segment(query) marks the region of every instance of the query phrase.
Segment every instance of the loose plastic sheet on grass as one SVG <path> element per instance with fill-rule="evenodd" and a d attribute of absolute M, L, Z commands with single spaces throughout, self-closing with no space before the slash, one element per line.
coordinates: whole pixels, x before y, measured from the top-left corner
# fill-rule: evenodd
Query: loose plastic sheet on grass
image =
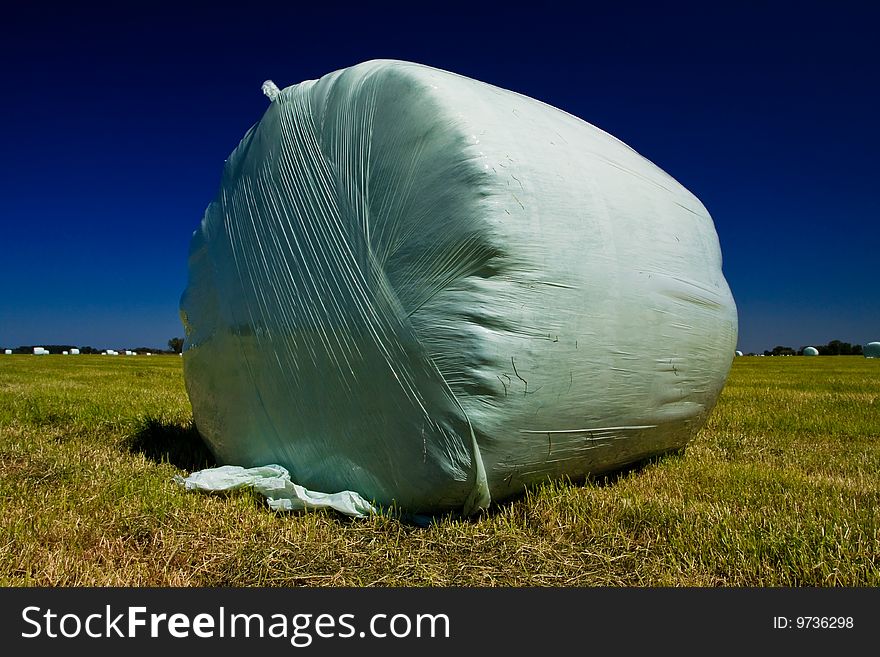
<path fill-rule="evenodd" d="M 276 511 L 292 511 L 308 509 L 332 508 L 354 517 L 363 517 L 375 512 L 373 506 L 355 493 L 349 491 L 332 494 L 321 493 L 310 491 L 292 482 L 286 469 L 277 464 L 246 469 L 239 466 L 223 466 L 204 470 L 193 473 L 187 477 L 176 477 L 176 481 L 188 490 L 215 492 L 230 491 L 246 488 L 251 488 L 266 497 L 270 508 Z"/>
<path fill-rule="evenodd" d="M 371 61 L 278 91 L 271 83 L 263 86 L 273 102 L 225 163 L 221 185 L 191 243 L 189 284 L 180 303 L 186 334 L 184 372 L 196 424 L 220 462 L 248 467 L 281 464 L 298 484 L 320 492 L 355 491 L 365 499 L 413 512 L 474 511 L 548 477 L 581 477 L 683 446 L 701 425 L 725 383 L 737 340 L 736 308 L 721 270 L 721 252 L 712 219 L 702 203 L 667 174 L 608 133 L 539 101 L 451 73 L 407 62 Z"/>

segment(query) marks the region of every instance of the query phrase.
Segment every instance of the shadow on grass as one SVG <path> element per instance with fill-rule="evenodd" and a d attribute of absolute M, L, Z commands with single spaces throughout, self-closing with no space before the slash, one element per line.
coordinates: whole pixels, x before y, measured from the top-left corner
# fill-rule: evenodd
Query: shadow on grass
<path fill-rule="evenodd" d="M 653 465 L 671 458 L 679 458 L 683 456 L 685 452 L 685 448 L 679 448 L 654 455 L 637 461 L 596 475 L 592 475 L 584 479 L 577 483 L 582 485 L 588 483 L 601 487 L 613 485 L 631 474 L 636 474 Z"/>
<path fill-rule="evenodd" d="M 157 463 L 168 463 L 176 467 L 190 472 L 216 466 L 216 461 L 193 424 L 186 425 L 168 424 L 149 417 L 137 432 L 126 440 L 125 449 L 131 453 L 144 455 L 144 457 Z"/>
<path fill-rule="evenodd" d="M 487 517 L 496 516 L 519 504 L 527 503 L 528 498 L 547 484 L 555 483 L 559 485 L 576 488 L 587 486 L 607 487 L 613 486 L 632 474 L 637 475 L 651 466 L 667 459 L 683 457 L 685 448 L 677 448 L 594 474 L 574 478 L 563 476 L 528 485 L 518 492 L 498 502 L 493 502 L 489 508 L 469 517 L 464 516 L 457 512 L 447 512 L 434 515 L 412 516 L 401 516 L 403 522 L 421 527 L 427 527 L 447 519 L 473 523 L 478 523 Z"/>

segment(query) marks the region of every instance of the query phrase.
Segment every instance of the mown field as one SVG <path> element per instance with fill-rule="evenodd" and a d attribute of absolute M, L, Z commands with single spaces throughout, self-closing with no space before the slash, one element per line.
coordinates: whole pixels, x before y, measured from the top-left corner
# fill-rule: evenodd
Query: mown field
<path fill-rule="evenodd" d="M 152 585 L 215 586 L 878 586 L 880 575 L 880 361 L 853 357 L 739 358 L 708 425 L 682 455 L 664 457 L 635 470 L 581 485 L 549 484 L 474 520 L 443 518 L 423 529 L 384 516 L 355 521 L 331 512 L 274 514 L 257 495 L 245 491 L 222 497 L 184 492 L 171 478 L 213 464 L 192 426 L 178 357 L 0 356 L 0 586 Z"/>

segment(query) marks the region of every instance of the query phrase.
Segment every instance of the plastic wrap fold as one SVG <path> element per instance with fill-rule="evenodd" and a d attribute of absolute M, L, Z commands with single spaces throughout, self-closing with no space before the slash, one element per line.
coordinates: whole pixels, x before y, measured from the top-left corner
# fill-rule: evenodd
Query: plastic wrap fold
<path fill-rule="evenodd" d="M 348 491 L 330 494 L 310 491 L 292 482 L 286 468 L 273 464 L 267 466 L 248 468 L 227 465 L 195 472 L 185 478 L 178 476 L 174 479 L 187 490 L 193 490 L 209 492 L 226 492 L 250 487 L 267 498 L 269 507 L 276 511 L 292 511 L 322 508 L 332 508 L 354 517 L 363 517 L 375 512 L 373 506 L 355 493 Z"/>
<path fill-rule="evenodd" d="M 371 61 L 283 89 L 266 84 L 274 100 L 225 163 L 220 190 L 192 239 L 189 283 L 180 303 L 185 330 L 184 374 L 197 427 L 221 463 L 245 466 L 283 465 L 298 484 L 319 492 L 355 491 L 368 500 L 414 512 L 473 511 L 549 477 L 582 477 L 683 446 L 700 427 L 723 387 L 737 343 L 737 311 L 721 269 L 721 252 L 711 217 L 701 202 L 667 174 L 614 137 L 573 116 L 533 99 L 448 72 L 401 61 Z"/>

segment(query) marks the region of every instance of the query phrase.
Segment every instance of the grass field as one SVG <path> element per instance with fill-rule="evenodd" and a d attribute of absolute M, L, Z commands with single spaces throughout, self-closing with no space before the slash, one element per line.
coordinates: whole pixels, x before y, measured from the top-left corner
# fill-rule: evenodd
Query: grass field
<path fill-rule="evenodd" d="M 254 493 L 242 492 L 223 497 L 186 493 L 171 480 L 174 475 L 213 464 L 192 426 L 179 357 L 0 356 L 0 586 L 65 586 L 100 585 L 267 586 L 878 586 L 880 575 L 880 361 L 853 357 L 738 358 L 711 420 L 683 455 L 661 458 L 630 472 L 584 485 L 548 484 L 475 520 L 442 519 L 425 529 L 384 517 L 354 521 L 331 512 L 276 515 Z"/>

